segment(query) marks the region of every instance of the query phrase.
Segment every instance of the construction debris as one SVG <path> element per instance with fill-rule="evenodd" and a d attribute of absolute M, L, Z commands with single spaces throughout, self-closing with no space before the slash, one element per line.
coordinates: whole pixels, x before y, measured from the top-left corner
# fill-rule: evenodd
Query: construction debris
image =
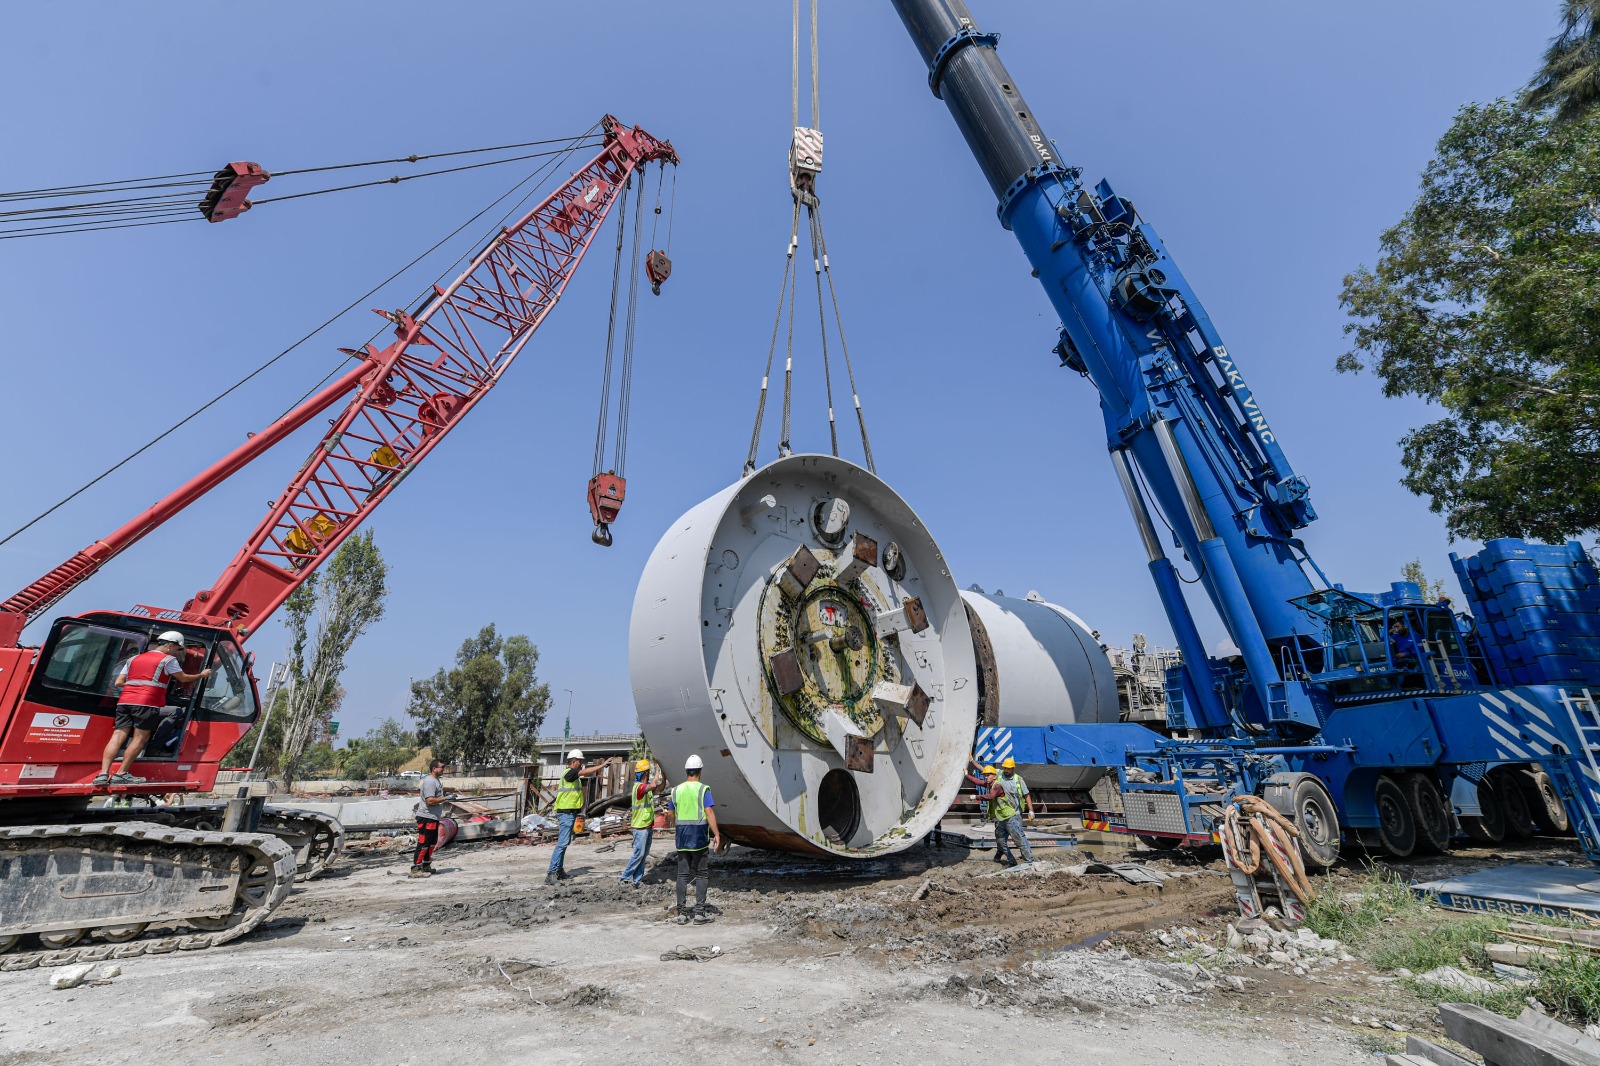
<path fill-rule="evenodd" d="M 716 945 L 705 947 L 685 947 L 680 945 L 660 956 L 660 961 L 705 961 L 722 956 L 724 952 L 720 946 Z"/>

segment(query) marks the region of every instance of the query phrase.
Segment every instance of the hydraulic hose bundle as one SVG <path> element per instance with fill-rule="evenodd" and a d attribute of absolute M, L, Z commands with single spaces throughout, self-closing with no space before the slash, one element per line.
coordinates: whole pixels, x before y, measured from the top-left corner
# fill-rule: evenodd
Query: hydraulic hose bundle
<path fill-rule="evenodd" d="M 1255 875 L 1270 864 L 1270 872 L 1304 904 L 1309 904 L 1316 896 L 1308 880 L 1298 844 L 1299 831 L 1287 818 L 1263 799 L 1252 795 L 1239 795 L 1227 807 L 1218 829 L 1228 867 L 1249 875 Z"/>

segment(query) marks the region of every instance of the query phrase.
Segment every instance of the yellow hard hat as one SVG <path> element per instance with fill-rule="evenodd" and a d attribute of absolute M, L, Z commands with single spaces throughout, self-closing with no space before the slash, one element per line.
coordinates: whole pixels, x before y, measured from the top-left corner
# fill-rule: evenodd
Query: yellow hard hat
<path fill-rule="evenodd" d="M 981 771 L 985 776 L 998 774 L 996 768 L 992 766 L 984 766 Z"/>
<path fill-rule="evenodd" d="M 650 761 L 646 759 L 640 759 L 635 764 L 635 768 L 636 772 L 642 772 L 650 770 L 651 765 Z"/>
<path fill-rule="evenodd" d="M 1014 769 L 1016 765 L 1015 760 L 1008 756 L 1001 764 L 1002 768 L 1007 769 Z"/>

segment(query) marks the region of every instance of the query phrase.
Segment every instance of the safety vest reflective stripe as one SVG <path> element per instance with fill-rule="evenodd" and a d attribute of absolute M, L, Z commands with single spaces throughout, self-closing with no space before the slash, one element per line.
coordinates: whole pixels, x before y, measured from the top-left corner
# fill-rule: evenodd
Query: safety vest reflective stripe
<path fill-rule="evenodd" d="M 674 789 L 674 807 L 677 825 L 707 825 L 706 809 L 704 805 L 704 796 L 708 786 L 698 781 L 685 781 Z"/>
<path fill-rule="evenodd" d="M 583 798 L 581 784 L 578 780 L 568 781 L 564 771 L 559 783 L 557 795 L 554 806 L 555 811 L 579 810 L 583 805 Z"/>
<path fill-rule="evenodd" d="M 638 794 L 640 786 L 647 782 L 640 781 L 633 784 L 634 794 L 631 806 L 630 827 L 634 829 L 650 828 L 654 820 L 654 798 L 653 793 L 647 790 L 642 798 Z"/>
<path fill-rule="evenodd" d="M 119 703 L 140 706 L 160 707 L 166 703 L 167 682 L 157 679 L 161 666 L 169 656 L 163 651 L 148 651 L 139 654 L 129 661 L 125 669 L 127 677 L 118 699 Z"/>

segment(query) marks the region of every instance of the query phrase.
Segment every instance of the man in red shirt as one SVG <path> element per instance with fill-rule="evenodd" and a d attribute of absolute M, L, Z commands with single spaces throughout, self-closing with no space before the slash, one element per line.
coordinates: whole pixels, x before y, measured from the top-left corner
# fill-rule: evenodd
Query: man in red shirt
<path fill-rule="evenodd" d="M 175 630 L 162 633 L 149 649 L 128 661 L 114 683 L 121 691 L 115 713 L 114 732 L 103 754 L 102 771 L 92 780 L 95 787 L 144 783 L 146 779 L 130 774 L 127 769 L 137 758 L 151 737 L 167 701 L 168 683 L 173 680 L 188 683 L 210 676 L 213 671 L 207 668 L 197 673 L 185 673 L 176 656 L 184 651 L 183 634 Z M 110 773 L 111 764 L 125 741 L 127 745 L 119 773 Z"/>

